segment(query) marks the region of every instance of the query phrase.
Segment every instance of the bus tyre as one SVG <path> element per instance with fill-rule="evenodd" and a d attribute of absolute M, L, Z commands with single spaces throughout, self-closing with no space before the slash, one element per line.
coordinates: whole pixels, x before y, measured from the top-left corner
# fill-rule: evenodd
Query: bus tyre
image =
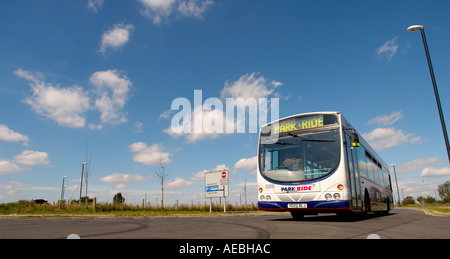
<path fill-rule="evenodd" d="M 388 197 L 386 200 L 387 206 L 386 210 L 382 212 L 382 215 L 389 215 L 390 207 L 390 202 Z"/>
<path fill-rule="evenodd" d="M 290 211 L 291 214 L 294 219 L 297 220 L 303 219 L 305 214 L 299 211 Z"/>
<path fill-rule="evenodd" d="M 367 213 L 371 211 L 370 199 L 368 194 L 366 191 L 364 199 L 364 214 L 367 215 Z"/>

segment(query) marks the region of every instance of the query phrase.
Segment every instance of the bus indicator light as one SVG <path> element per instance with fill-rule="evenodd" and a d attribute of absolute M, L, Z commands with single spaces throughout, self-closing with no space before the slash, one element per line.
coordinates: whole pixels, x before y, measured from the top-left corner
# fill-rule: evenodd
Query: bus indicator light
<path fill-rule="evenodd" d="M 344 188 L 342 184 L 340 184 L 336 187 L 340 190 L 343 190 Z"/>

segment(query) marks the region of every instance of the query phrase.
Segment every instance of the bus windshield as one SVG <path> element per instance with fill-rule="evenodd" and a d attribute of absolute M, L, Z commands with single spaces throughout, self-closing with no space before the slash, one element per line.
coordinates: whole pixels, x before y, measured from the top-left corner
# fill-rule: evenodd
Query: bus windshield
<path fill-rule="evenodd" d="M 322 177 L 330 173 L 337 167 L 340 157 L 340 136 L 338 128 L 330 130 L 304 134 L 294 134 L 290 132 L 279 138 L 276 142 L 272 142 L 264 144 L 263 136 L 261 140 L 259 160 L 261 172 L 263 176 L 271 180 L 282 182 L 296 182 L 307 181 Z"/>

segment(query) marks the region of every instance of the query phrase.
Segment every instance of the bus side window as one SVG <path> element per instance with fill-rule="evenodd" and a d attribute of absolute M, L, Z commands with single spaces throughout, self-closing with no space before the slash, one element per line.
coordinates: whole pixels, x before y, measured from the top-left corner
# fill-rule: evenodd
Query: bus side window
<path fill-rule="evenodd" d="M 382 185 L 380 176 L 380 169 L 377 164 L 374 164 L 374 172 L 375 182 L 380 185 Z"/>
<path fill-rule="evenodd" d="M 369 179 L 373 181 L 374 180 L 373 173 L 373 165 L 372 161 L 368 158 L 366 157 L 367 164 L 367 168 Z"/>
<path fill-rule="evenodd" d="M 358 166 L 360 173 L 360 175 L 366 178 L 370 178 L 368 176 L 367 168 L 367 164 L 366 160 L 365 151 L 363 147 L 362 146 L 359 148 L 357 148 L 358 154 Z"/>
<path fill-rule="evenodd" d="M 390 180 L 389 173 L 386 169 L 384 172 L 384 178 L 385 188 L 389 190 L 390 188 Z"/>

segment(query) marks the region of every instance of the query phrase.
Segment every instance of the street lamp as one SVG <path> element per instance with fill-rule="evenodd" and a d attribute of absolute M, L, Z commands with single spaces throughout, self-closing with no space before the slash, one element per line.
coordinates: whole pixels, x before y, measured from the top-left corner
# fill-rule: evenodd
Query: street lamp
<path fill-rule="evenodd" d="M 401 202 L 399 192 L 398 183 L 396 173 L 395 165 L 393 164 L 390 165 L 393 167 L 394 171 L 395 178 L 396 182 L 397 194 L 398 192 L 399 205 L 401 208 Z"/>
<path fill-rule="evenodd" d="M 64 185 L 65 179 L 67 176 L 64 176 L 63 179 L 62 184 L 61 197 L 61 201 L 65 200 L 64 199 L 64 195 L 65 187 Z"/>
<path fill-rule="evenodd" d="M 422 37 L 425 50 L 431 77 L 438 109 L 442 127 L 443 132 L 447 151 L 449 161 L 450 163 L 450 146 L 449 142 L 446 128 L 443 114 L 441 104 L 437 87 L 434 73 L 432 65 L 428 47 L 424 30 L 424 26 L 422 25 L 413 25 L 409 27 L 406 30 L 411 32 L 414 31 L 420 30 L 421 32 Z"/>
<path fill-rule="evenodd" d="M 83 162 L 82 165 L 81 180 L 80 187 L 80 191 L 79 204 L 81 205 L 82 188 L 83 179 L 84 171 L 84 167 L 87 163 L 88 162 Z"/>

